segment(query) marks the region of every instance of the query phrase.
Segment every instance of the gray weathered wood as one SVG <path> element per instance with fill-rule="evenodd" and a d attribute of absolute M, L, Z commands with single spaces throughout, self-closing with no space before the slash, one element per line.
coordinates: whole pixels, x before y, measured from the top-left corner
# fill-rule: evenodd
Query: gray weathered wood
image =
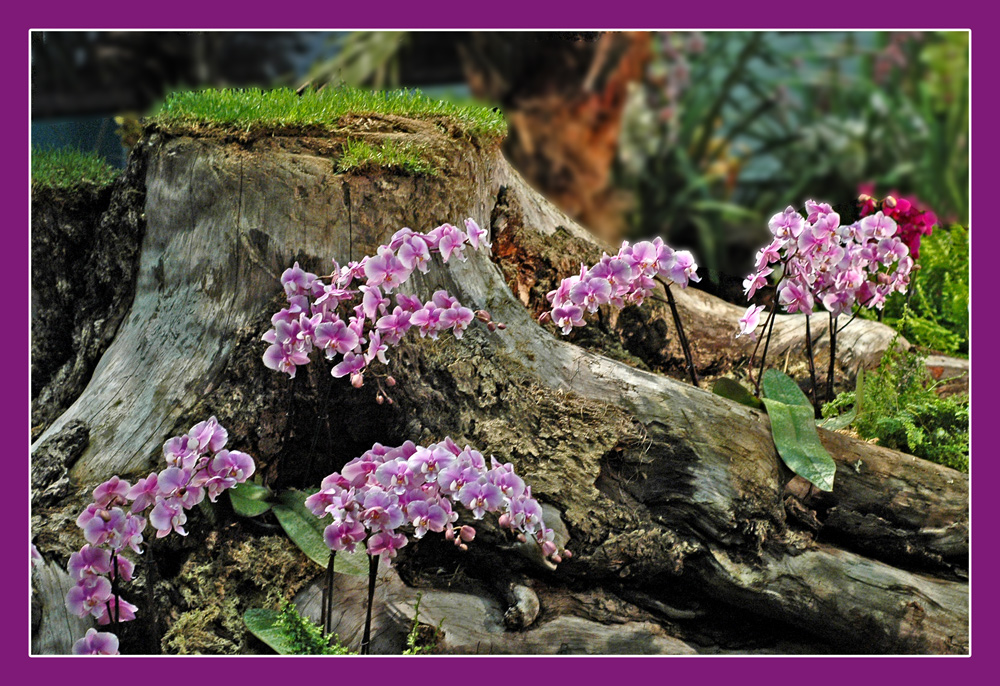
<path fill-rule="evenodd" d="M 443 286 L 470 307 L 487 309 L 508 327 L 491 333 L 477 322 L 459 342 L 447 336 L 434 343 L 411 334 L 393 355 L 394 395 L 404 433 L 414 441 L 440 440 L 447 434 L 514 463 L 540 500 L 560 511 L 575 555 L 555 572 L 551 582 L 640 585 L 648 579 L 690 574 L 702 580 L 705 596 L 749 608 L 826 638 L 844 652 L 962 653 L 968 650 L 968 585 L 954 576 L 966 564 L 968 479 L 960 473 L 843 436 L 821 432 L 839 467 L 831 498 L 787 490 L 792 477 L 776 455 L 766 415 L 658 373 L 648 372 L 573 345 L 538 324 L 522 297 L 509 289 L 503 259 L 472 251 L 468 258 L 414 277 L 405 288 L 425 298 Z M 160 446 L 203 399 L 233 387 L 222 382 L 235 359 L 258 359 L 266 346 L 258 342 L 279 291 L 278 276 L 294 259 L 316 266 L 369 254 L 401 225 L 421 230 L 470 216 L 491 229 L 498 248 L 509 231 L 531 232 L 548 253 L 577 254 L 598 248 L 586 233 L 525 185 L 497 152 L 450 143 L 447 172 L 437 177 L 337 175 L 330 159 L 304 139 L 287 149 L 274 141 L 247 146 L 181 136 L 148 145 L 147 223 L 134 306 L 82 395 L 38 441 L 56 435 L 73 419 L 90 426 L 90 444 L 70 473 L 77 482 L 95 483 L 115 473 L 143 472 L 159 459 Z M 539 621 L 511 651 L 550 651 L 558 631 L 576 652 L 631 651 L 641 644 L 661 652 L 685 648 L 647 625 L 609 631 L 568 615 Z M 743 310 L 692 290 L 676 293 L 682 309 L 718 340 Z M 859 364 L 886 347 L 890 329 L 858 321 L 840 337 L 846 367 Z M 452 629 L 448 650 L 473 652 L 463 633 L 504 636 L 501 608 L 477 594 L 486 624 Z M 281 414 L 279 398 L 263 395 L 265 406 L 231 442 L 251 441 Z M 491 565 L 509 566 L 501 533 L 485 527 L 475 542 Z M 794 345 L 801 318 L 779 318 L 777 350 Z M 344 639 L 359 633 L 354 609 L 337 624 Z M 272 373 L 261 369 L 242 380 L 248 395 Z M 863 632 L 827 631 L 859 620 L 871 625 Z M 626 646 L 613 642 L 633 629 L 645 638 Z M 789 495 L 798 505 L 796 520 L 786 516 Z M 692 335 L 697 354 L 712 348 Z M 906 613 L 919 606 L 926 622 Z M 441 595 L 442 608 L 459 600 Z M 358 394 L 342 383 L 336 393 Z"/>

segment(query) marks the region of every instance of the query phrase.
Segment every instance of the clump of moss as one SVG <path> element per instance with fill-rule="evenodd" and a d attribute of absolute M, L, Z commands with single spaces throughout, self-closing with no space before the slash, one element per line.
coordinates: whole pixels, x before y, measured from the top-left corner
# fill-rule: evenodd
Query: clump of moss
<path fill-rule="evenodd" d="M 96 153 L 83 151 L 73 148 L 61 148 L 49 149 L 31 149 L 31 179 L 33 188 L 40 187 L 66 190 L 82 186 L 102 187 L 111 184 L 119 174 L 119 170 L 115 169 Z"/>
<path fill-rule="evenodd" d="M 161 641 L 163 652 L 171 654 L 237 654 L 245 652 L 249 633 L 243 621 L 243 614 L 247 608 L 277 605 L 291 598 L 317 571 L 309 560 L 284 537 L 272 536 L 239 540 L 223 539 L 214 533 L 209 535 L 197 554 L 187 561 L 172 583 L 180 599 L 178 605 L 183 609 L 173 622 Z"/>
<path fill-rule="evenodd" d="M 337 172 L 369 171 L 373 168 L 388 169 L 411 175 L 437 175 L 438 171 L 431 162 L 424 158 L 420 151 L 408 144 L 401 144 L 388 140 L 373 144 L 360 139 L 348 139 L 344 146 L 342 154 L 336 164 Z"/>
<path fill-rule="evenodd" d="M 822 408 L 824 417 L 835 417 L 853 410 L 856 414 L 850 425 L 862 438 L 877 440 L 881 445 L 917 456 L 962 471 L 969 471 L 969 398 L 964 394 L 941 398 L 935 393 L 922 355 L 897 349 L 894 344 L 886 352 L 874 373 L 864 375 L 856 391 L 843 393 Z"/>
<path fill-rule="evenodd" d="M 322 629 L 308 618 L 302 617 L 293 603 L 286 601 L 279 612 L 277 624 L 288 638 L 292 654 L 301 655 L 348 655 L 356 653 L 343 646 L 336 636 L 324 636 Z"/>
<path fill-rule="evenodd" d="M 336 130 L 343 115 L 387 115 L 415 118 L 437 118 L 449 120 L 470 137 L 484 141 L 499 141 L 506 133 L 506 124 L 502 114 L 496 109 L 431 99 L 417 90 L 372 91 L 346 86 L 299 92 L 288 89 L 230 89 L 177 92 L 170 95 L 151 119 L 161 125 L 213 125 L 248 132 L 258 128 L 275 130 L 315 127 Z"/>

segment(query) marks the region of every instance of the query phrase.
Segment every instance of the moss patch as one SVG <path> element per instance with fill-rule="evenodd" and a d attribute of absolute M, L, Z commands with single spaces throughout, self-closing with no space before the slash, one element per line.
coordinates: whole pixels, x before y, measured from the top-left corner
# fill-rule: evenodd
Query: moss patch
<path fill-rule="evenodd" d="M 343 128 L 345 117 L 390 116 L 436 120 L 444 126 L 481 142 L 499 142 L 507 132 L 503 114 L 494 109 L 433 100 L 416 90 L 372 91 L 344 86 L 319 90 L 307 90 L 300 94 L 288 89 L 229 89 L 171 93 L 152 118 L 153 122 L 166 128 L 212 127 L 239 132 L 268 131 L 299 131 L 310 128 L 331 131 Z"/>
<path fill-rule="evenodd" d="M 178 607 L 170 627 L 162 639 L 162 650 L 169 654 L 234 654 L 247 653 L 251 635 L 242 621 L 243 612 L 254 607 L 279 608 L 284 600 L 290 600 L 299 589 L 320 571 L 284 537 L 270 536 L 252 539 L 232 539 L 214 531 L 205 542 L 183 566 L 172 584 Z"/>
<path fill-rule="evenodd" d="M 405 143 L 397 143 L 391 140 L 372 143 L 364 140 L 348 139 L 343 148 L 342 154 L 336 164 L 337 172 L 368 172 L 374 169 L 385 169 L 409 175 L 438 175 L 438 169 L 417 146 Z"/>
<path fill-rule="evenodd" d="M 102 157 L 92 152 L 85 152 L 72 148 L 59 148 L 57 149 L 32 149 L 31 154 L 31 177 L 33 189 L 44 188 L 64 190 L 91 187 L 101 188 L 109 185 L 119 176 L 119 171 L 107 163 Z"/>

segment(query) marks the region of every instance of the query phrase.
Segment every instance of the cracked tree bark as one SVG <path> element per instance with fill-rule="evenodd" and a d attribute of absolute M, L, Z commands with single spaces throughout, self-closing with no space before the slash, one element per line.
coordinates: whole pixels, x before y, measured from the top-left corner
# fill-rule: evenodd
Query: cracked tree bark
<path fill-rule="evenodd" d="M 690 652 L 685 618 L 692 607 L 734 608 L 806 636 L 816 652 L 959 653 L 968 652 L 968 479 L 963 474 L 838 434 L 819 432 L 837 463 L 836 486 L 828 495 L 802 488 L 776 456 L 766 415 L 669 377 L 664 372 L 682 373 L 682 358 L 665 309 L 651 304 L 610 316 L 575 344 L 535 321 L 546 290 L 602 251 L 587 233 L 527 186 L 495 148 L 480 148 L 425 121 L 369 118 L 351 136 L 410 138 L 438 156 L 443 172 L 434 177 L 335 174 L 336 137 L 281 136 L 251 140 L 188 137 L 152 131 L 138 154 L 145 155 L 146 222 L 132 307 L 85 389 L 32 446 L 33 453 L 76 421 L 89 427 L 89 444 L 70 469 L 70 479 L 79 489 L 117 474 L 142 477 L 158 465 L 162 441 L 212 413 L 230 430 L 230 444 L 254 455 L 268 483 L 309 488 L 374 442 L 435 441 L 447 435 L 514 464 L 540 500 L 559 511 L 575 555 L 553 572 L 511 554 L 511 542 L 486 523 L 465 557 L 426 539 L 404 551 L 399 566 L 407 583 L 427 585 L 427 617 L 445 617 L 443 649 L 459 652 L 541 651 L 565 632 L 568 652 Z M 294 261 L 320 274 L 332 257 L 343 263 L 370 253 L 400 226 L 423 230 L 470 216 L 491 229 L 495 255 L 479 253 L 413 278 L 406 288 L 424 298 L 444 287 L 470 307 L 487 309 L 508 328 L 491 333 L 477 323 L 461 339 L 422 340 L 412 334 L 391 354 L 390 371 L 398 380 L 391 407 L 374 405 L 374 391 L 333 380 L 320 360 L 292 380 L 263 368 L 261 337 L 282 300 L 277 276 Z M 750 349 L 731 337 L 741 309 L 690 289 L 676 294 L 701 374 L 717 374 L 745 363 Z M 842 368 L 849 370 L 878 356 L 893 334 L 873 322 L 856 322 L 839 337 Z M 430 569 L 462 564 L 477 581 L 460 591 L 491 608 L 492 625 L 475 628 Z M 519 604 L 509 587 L 531 586 L 542 603 L 536 618 L 514 631 L 496 619 Z M 799 318 L 787 316 L 776 323 L 775 359 L 799 345 Z M 382 596 L 398 618 L 414 593 L 409 585 L 393 581 Z M 607 625 L 625 626 L 632 641 L 615 642 Z M 674 596 L 691 606 L 676 610 Z"/>

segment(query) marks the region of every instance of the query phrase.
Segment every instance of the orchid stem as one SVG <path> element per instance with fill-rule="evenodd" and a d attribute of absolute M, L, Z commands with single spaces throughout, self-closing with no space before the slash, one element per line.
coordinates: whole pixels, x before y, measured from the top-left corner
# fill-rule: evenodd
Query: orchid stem
<path fill-rule="evenodd" d="M 368 599 L 367 612 L 362 641 L 360 648 L 360 655 L 368 655 L 370 651 L 370 634 L 374 594 L 379 556 L 377 555 L 369 555 L 369 578 Z"/>
<path fill-rule="evenodd" d="M 657 280 L 663 285 L 667 298 L 667 302 L 670 308 L 675 327 L 677 331 L 679 341 L 683 351 L 688 372 L 693 385 L 699 388 L 699 382 L 689 343 L 683 328 L 675 300 L 669 285 L 664 281 L 658 278 Z"/>
<path fill-rule="evenodd" d="M 837 325 L 837 316 L 830 312 L 830 359 L 827 378 L 827 391 L 826 398 L 827 402 L 831 401 L 834 397 L 834 382 L 836 354 L 836 344 L 838 332 Z"/>
<path fill-rule="evenodd" d="M 773 331 L 776 309 L 773 305 L 768 319 L 765 323 L 765 328 L 767 328 L 766 338 L 764 348 L 761 359 L 758 377 L 755 382 L 755 396 L 760 397 L 760 387 L 770 340 Z M 751 368 L 752 364 L 753 355 L 751 357 Z"/>
<path fill-rule="evenodd" d="M 819 417 L 818 407 L 817 388 L 813 344 L 810 328 L 810 315 L 806 315 L 806 349 L 809 366 L 810 376 L 812 391 L 812 402 L 815 416 Z"/>
<path fill-rule="evenodd" d="M 332 633 L 332 617 L 333 595 L 333 589 L 335 558 L 335 551 L 331 550 L 328 564 L 326 572 L 326 582 L 324 590 L 321 623 L 323 626 L 324 634 L 328 635 Z"/>

